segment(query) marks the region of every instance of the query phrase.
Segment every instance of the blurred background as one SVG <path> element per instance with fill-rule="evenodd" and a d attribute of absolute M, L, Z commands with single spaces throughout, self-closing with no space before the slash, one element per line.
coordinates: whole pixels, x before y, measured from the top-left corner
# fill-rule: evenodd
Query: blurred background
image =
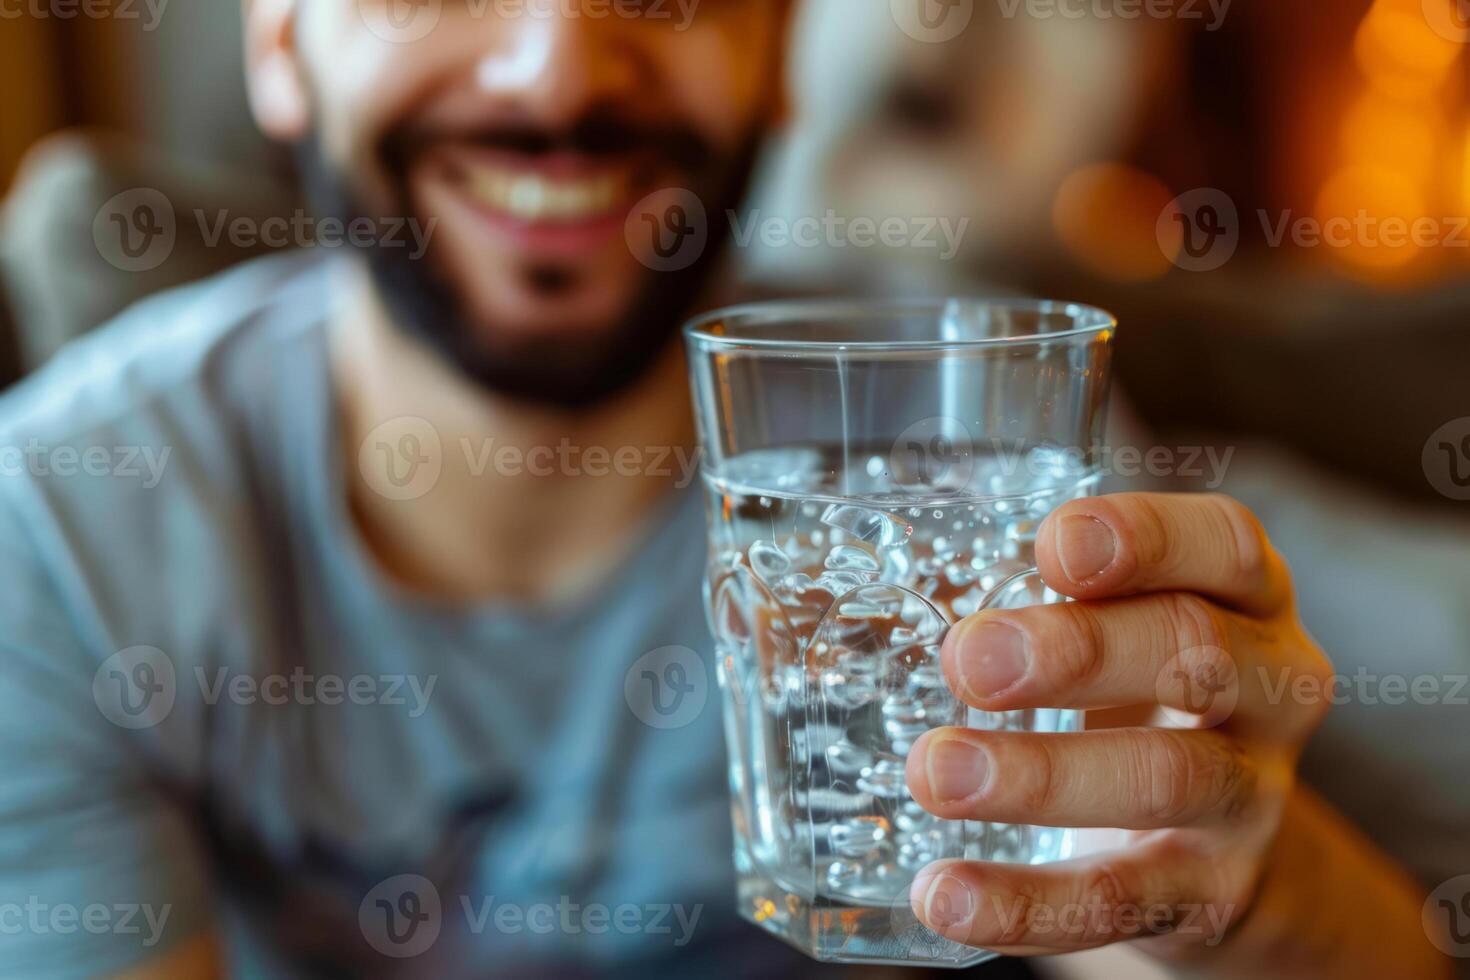
<path fill-rule="evenodd" d="M 805 0 L 795 52 L 796 104 L 788 135 L 770 156 L 752 208 L 763 216 L 969 219 L 953 256 L 934 248 L 773 247 L 759 236 L 732 254 L 745 277 L 777 287 L 1040 294 L 1101 304 L 1120 314 L 1119 374 L 1134 411 L 1163 437 L 1274 443 L 1377 492 L 1426 506 L 1454 506 L 1426 480 L 1420 457 L 1432 432 L 1470 412 L 1470 62 L 1467 0 L 1177 1 L 1170 17 L 1139 16 L 1142 4 L 973 1 L 969 28 L 947 43 L 904 28 L 890 0 Z M 181 217 L 198 209 L 258 217 L 291 214 L 299 202 L 289 151 L 265 143 L 251 123 L 243 93 L 238 0 L 192 0 L 163 6 L 116 2 L 109 17 L 51 17 L 18 4 L 0 20 L 0 166 L 0 371 L 9 383 L 138 298 L 244 260 L 257 250 L 204 241 L 195 222 L 180 217 L 175 248 L 156 268 L 120 270 L 93 240 L 100 207 L 116 195 L 142 187 L 162 190 Z"/>

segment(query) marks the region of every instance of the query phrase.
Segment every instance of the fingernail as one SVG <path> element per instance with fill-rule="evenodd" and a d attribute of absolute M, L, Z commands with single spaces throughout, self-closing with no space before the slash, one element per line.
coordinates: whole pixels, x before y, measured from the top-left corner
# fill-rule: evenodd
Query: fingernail
<path fill-rule="evenodd" d="M 940 737 L 929 744 L 925 758 L 926 773 L 931 796 L 939 803 L 947 803 L 966 799 L 979 790 L 985 781 L 988 771 L 988 761 L 982 750 L 960 739 Z"/>
<path fill-rule="evenodd" d="M 1025 636 L 1017 629 L 1004 623 L 985 622 L 971 629 L 962 630 L 957 639 L 958 648 L 955 652 L 956 665 L 961 681 L 970 694 L 977 698 L 989 698 L 1009 689 L 1022 679 L 1030 667 Z"/>
<path fill-rule="evenodd" d="M 1117 548 L 1116 535 L 1107 524 L 1091 516 L 1072 516 L 1062 520 L 1057 538 L 1058 557 L 1068 577 L 1078 583 L 1085 582 L 1105 570 L 1115 559 Z"/>
<path fill-rule="evenodd" d="M 974 900 L 968 886 L 959 878 L 951 874 L 941 872 L 930 886 L 924 902 L 924 918 L 931 928 L 945 930 L 960 926 L 968 922 L 974 914 Z"/>

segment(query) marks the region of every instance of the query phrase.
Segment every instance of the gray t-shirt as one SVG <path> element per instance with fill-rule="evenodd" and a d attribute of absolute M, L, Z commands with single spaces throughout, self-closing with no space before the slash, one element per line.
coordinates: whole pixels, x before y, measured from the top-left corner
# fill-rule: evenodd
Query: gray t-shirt
<path fill-rule="evenodd" d="M 629 706 L 629 670 L 649 652 L 684 647 L 715 677 L 700 598 L 704 521 L 697 492 L 676 494 L 651 515 L 640 547 L 597 593 L 568 609 L 447 609 L 414 598 L 382 579 L 355 536 L 345 505 L 343 466 L 353 457 L 337 443 L 324 337 L 329 295 L 327 263 L 295 255 L 265 260 L 139 306 L 0 400 L 0 978 L 105 975 L 152 956 L 211 923 L 223 933 L 233 975 L 248 976 L 760 976 L 820 976 L 818 967 L 737 919 L 718 694 L 669 723 Z M 1266 476 L 1239 481 L 1296 567 L 1306 621 L 1347 671 L 1466 673 L 1467 559 L 1431 532 L 1395 534 L 1392 514 L 1344 507 L 1335 491 Z M 1308 757 L 1308 770 L 1346 812 L 1430 885 L 1467 870 L 1469 709 L 1352 703 L 1337 708 Z"/>
<path fill-rule="evenodd" d="M 727 935 L 762 942 L 733 912 L 729 809 L 717 695 L 669 729 L 644 723 L 625 697 L 625 675 L 640 655 L 671 646 L 688 648 L 714 673 L 702 607 L 703 511 L 696 491 L 661 504 L 636 555 L 593 596 L 569 609 L 444 609 L 413 598 L 380 577 L 350 525 L 342 472 L 326 358 L 327 264 L 295 256 L 248 265 L 212 281 L 144 304 L 77 346 L 0 402 L 0 566 L 0 977 L 91 976 L 124 967 L 213 922 L 224 929 L 234 969 L 245 975 L 460 975 L 531 975 L 675 958 L 692 962 Z"/>

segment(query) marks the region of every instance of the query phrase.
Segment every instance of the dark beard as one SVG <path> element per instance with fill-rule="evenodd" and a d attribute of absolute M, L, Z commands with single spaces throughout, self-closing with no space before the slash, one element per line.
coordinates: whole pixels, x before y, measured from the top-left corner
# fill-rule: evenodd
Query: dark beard
<path fill-rule="evenodd" d="M 520 338 L 491 352 L 453 284 L 427 257 L 411 259 L 406 248 L 374 245 L 362 246 L 374 286 L 395 324 L 424 341 L 444 359 L 485 390 L 521 401 L 561 409 L 583 409 L 610 399 L 637 382 L 663 354 L 722 259 L 730 237 L 729 213 L 746 195 L 759 151 L 760 137 L 753 133 L 735 154 L 720 162 L 697 141 L 683 133 L 662 140 L 687 173 L 699 175 L 690 188 L 706 205 L 709 229 L 708 244 L 693 265 L 675 272 L 646 271 L 645 280 L 627 313 L 616 323 L 590 336 L 584 331 L 552 330 L 537 338 Z M 299 146 L 300 161 L 312 209 L 320 216 L 348 222 L 364 217 L 382 226 L 354 188 L 348 176 L 330 166 L 316 138 Z M 403 144 L 388 143 L 379 157 L 395 188 L 397 215 L 411 215 Z M 618 148 L 620 128 L 593 120 L 568 135 L 566 142 L 580 149 Z M 528 272 L 533 286 L 550 294 L 571 285 L 568 273 L 552 265 Z M 513 134 L 498 140 L 530 145 L 534 134 Z"/>

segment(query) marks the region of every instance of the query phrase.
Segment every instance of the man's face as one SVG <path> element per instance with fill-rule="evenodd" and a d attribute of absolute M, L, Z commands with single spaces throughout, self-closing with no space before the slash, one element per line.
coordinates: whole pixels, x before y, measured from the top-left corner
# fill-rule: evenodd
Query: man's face
<path fill-rule="evenodd" d="M 684 188 L 699 197 L 718 236 L 718 219 L 745 187 L 755 146 L 777 106 L 787 0 L 266 0 L 248 4 L 253 94 L 258 114 L 275 135 L 310 140 L 315 183 L 330 208 L 373 219 L 414 219 L 433 228 L 427 253 L 414 261 L 404 248 L 378 249 L 372 263 L 390 309 L 489 384 L 556 401 L 588 401 L 604 395 L 611 361 L 651 360 L 671 329 L 649 318 L 676 319 L 694 291 L 706 263 L 673 272 L 654 272 L 635 253 L 625 233 L 637 204 L 655 191 Z M 272 12 L 289 11 L 279 32 L 280 58 L 269 59 Z M 285 99 L 298 89 L 300 112 L 272 115 L 271 100 Z"/>

